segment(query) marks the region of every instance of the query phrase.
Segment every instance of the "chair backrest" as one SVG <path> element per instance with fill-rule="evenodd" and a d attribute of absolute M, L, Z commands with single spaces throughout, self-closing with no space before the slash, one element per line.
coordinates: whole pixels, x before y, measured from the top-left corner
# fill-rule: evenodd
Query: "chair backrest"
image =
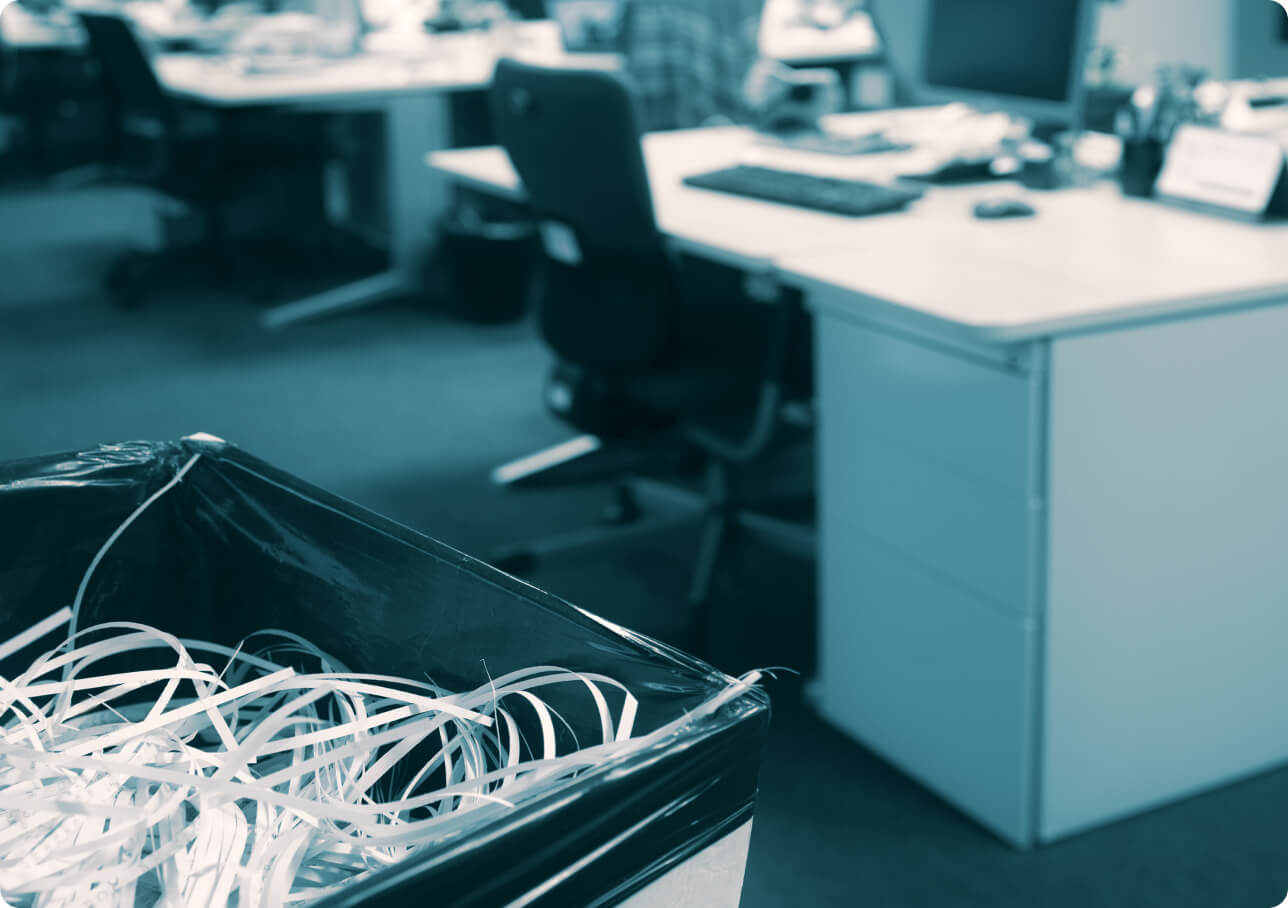
<path fill-rule="evenodd" d="M 172 106 L 130 24 L 120 16 L 100 13 L 81 12 L 78 16 L 88 36 L 90 49 L 100 68 L 102 77 L 122 120 L 123 128 L 140 131 L 166 129 L 172 126 Z"/>
<path fill-rule="evenodd" d="M 541 67 L 506 59 L 496 67 L 491 96 L 496 133 L 522 181 L 542 235 L 545 265 L 539 302 L 541 329 L 547 342 L 561 358 L 598 371 L 623 372 L 645 370 L 662 355 L 672 314 L 675 276 L 655 222 L 650 189 L 642 151 L 637 102 L 629 82 L 618 72 Z"/>
<path fill-rule="evenodd" d="M 518 18 L 527 21 L 544 20 L 549 18 L 546 0 L 507 0 L 506 5 Z"/>
<path fill-rule="evenodd" d="M 16 62 L 8 45 L 0 35 L 0 113 L 10 109 L 16 94 Z"/>

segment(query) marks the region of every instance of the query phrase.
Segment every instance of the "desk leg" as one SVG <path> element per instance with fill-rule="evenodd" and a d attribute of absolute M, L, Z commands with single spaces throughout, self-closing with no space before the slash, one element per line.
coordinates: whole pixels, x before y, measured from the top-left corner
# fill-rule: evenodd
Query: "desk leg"
<path fill-rule="evenodd" d="M 390 267 L 387 271 L 305 298 L 271 308 L 260 317 L 264 327 L 274 329 L 316 317 L 375 304 L 417 288 L 429 242 L 429 232 L 439 215 L 445 211 L 449 195 L 446 181 L 424 164 L 427 152 L 448 147 L 450 136 L 449 97 L 442 93 L 392 97 L 385 107 L 389 245 Z"/>

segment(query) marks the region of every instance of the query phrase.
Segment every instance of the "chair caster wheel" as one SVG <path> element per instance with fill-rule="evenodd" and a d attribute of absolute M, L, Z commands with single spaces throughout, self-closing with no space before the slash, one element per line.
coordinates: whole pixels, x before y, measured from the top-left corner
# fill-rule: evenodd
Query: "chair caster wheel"
<path fill-rule="evenodd" d="M 601 522 L 608 525 L 618 526 L 632 523 L 640 519 L 643 515 L 643 511 L 634 492 L 626 487 L 616 489 L 612 499 L 602 509 L 600 515 Z"/>
<path fill-rule="evenodd" d="M 638 507 L 624 506 L 617 501 L 603 506 L 599 517 L 602 523 L 611 526 L 623 526 L 634 522 L 642 517 L 642 512 Z"/>

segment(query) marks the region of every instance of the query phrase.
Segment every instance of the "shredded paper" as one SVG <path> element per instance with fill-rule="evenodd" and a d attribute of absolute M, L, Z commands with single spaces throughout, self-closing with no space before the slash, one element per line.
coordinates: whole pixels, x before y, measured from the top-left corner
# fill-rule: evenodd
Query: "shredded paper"
<path fill-rule="evenodd" d="M 232 647 L 174 636 L 156 627 L 122 621 L 78 628 L 79 609 L 94 572 L 125 528 L 193 466 L 196 456 L 117 528 L 94 557 L 70 605 L 0 644 L 0 660 L 46 648 L 16 677 L 0 676 L 0 894 L 6 903 L 27 906 L 275 906 L 313 902 L 409 856 L 424 846 L 470 833 L 498 812 L 513 809 L 630 750 L 649 747 L 746 690 L 759 676 L 745 676 L 699 709 L 642 735 L 635 728 L 637 699 L 610 677 L 541 665 L 501 674 L 472 691 L 449 691 L 430 680 L 357 673 L 293 632 L 265 629 Z"/>

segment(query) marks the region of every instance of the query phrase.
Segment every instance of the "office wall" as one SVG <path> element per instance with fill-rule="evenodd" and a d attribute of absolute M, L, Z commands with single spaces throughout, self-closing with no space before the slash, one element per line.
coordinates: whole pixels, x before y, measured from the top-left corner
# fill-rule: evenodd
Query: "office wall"
<path fill-rule="evenodd" d="M 1121 75 L 1130 82 L 1149 77 L 1159 64 L 1180 61 L 1192 62 L 1207 68 L 1212 75 L 1237 77 L 1288 76 L 1288 14 L 1272 0 L 1123 0 L 1101 4 L 1099 42 L 1121 47 L 1126 55 Z"/>
<path fill-rule="evenodd" d="M 1267 0 L 1235 0 L 1234 16 L 1235 22 L 1233 75 L 1241 77 L 1272 76 L 1288 76 L 1288 15 L 1278 5 Z"/>
<path fill-rule="evenodd" d="M 1150 78 L 1160 64 L 1183 62 L 1204 66 L 1211 75 L 1222 77 L 1232 74 L 1231 52 L 1234 48 L 1233 15 L 1236 4 L 1241 13 L 1252 9 L 1262 13 L 1278 9 L 1270 0 L 1119 0 L 1102 4 L 1099 13 L 1099 44 L 1117 46 L 1124 53 L 1119 74 L 1124 81 L 1135 82 Z"/>
<path fill-rule="evenodd" d="M 896 100 L 901 103 L 909 103 L 912 99 L 912 87 L 920 71 L 923 52 L 925 22 L 929 0 L 868 0 L 867 6 L 884 44 L 887 59 L 896 81 L 895 92 Z"/>

